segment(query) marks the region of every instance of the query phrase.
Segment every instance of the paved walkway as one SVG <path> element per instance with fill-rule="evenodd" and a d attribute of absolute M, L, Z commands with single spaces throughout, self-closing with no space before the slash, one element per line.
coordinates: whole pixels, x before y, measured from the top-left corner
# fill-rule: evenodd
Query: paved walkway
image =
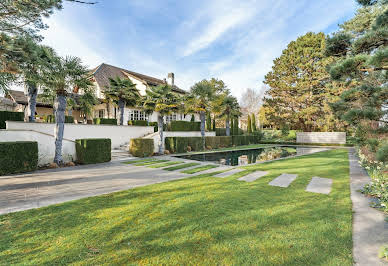
<path fill-rule="evenodd" d="M 128 165 L 116 162 L 87 166 L 63 168 L 59 169 L 39 171 L 28 174 L 5 176 L 0 176 L 0 214 L 19 211 L 34 208 L 41 207 L 63 202 L 127 189 L 189 177 L 190 175 L 177 172 L 169 172 L 145 167 Z"/>
<path fill-rule="evenodd" d="M 355 265 L 366 265 L 370 266 L 375 265 L 388 265 L 378 258 L 378 252 L 380 247 L 384 244 L 388 244 L 388 224 L 385 220 L 385 215 L 381 212 L 370 207 L 370 200 L 358 191 L 371 180 L 365 171 L 358 163 L 358 159 L 355 154 L 355 150 L 349 150 L 350 177 L 351 197 L 353 204 L 353 253 Z"/>

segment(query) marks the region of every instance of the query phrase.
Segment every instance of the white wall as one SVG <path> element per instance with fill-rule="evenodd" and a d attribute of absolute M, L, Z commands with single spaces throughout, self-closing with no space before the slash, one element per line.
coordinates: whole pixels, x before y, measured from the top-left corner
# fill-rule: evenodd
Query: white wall
<path fill-rule="evenodd" d="M 318 143 L 337 144 L 346 144 L 346 132 L 297 132 L 297 142 L 300 143 Z"/>
<path fill-rule="evenodd" d="M 52 135 L 32 131 L 24 130 L 0 130 L 0 142 L 23 141 L 34 141 L 38 142 L 38 151 L 39 155 L 38 164 L 41 165 L 47 164 L 53 162 L 54 157 L 55 153 L 55 139 Z M 75 142 L 69 140 L 63 139 L 62 154 L 64 162 L 69 162 L 77 159 L 76 157 Z"/>
<path fill-rule="evenodd" d="M 166 137 L 201 137 L 201 132 L 199 131 L 186 131 L 188 132 L 181 131 L 183 132 L 177 131 L 164 131 L 163 134 L 163 140 L 162 145 L 163 143 L 163 148 L 165 148 L 165 141 L 164 141 Z M 159 145 L 160 137 L 158 132 L 154 132 L 156 133 L 147 136 L 144 138 L 152 138 L 154 141 L 154 152 L 158 152 L 159 148 Z M 216 136 L 216 132 L 205 132 L 205 136 Z"/>
<path fill-rule="evenodd" d="M 112 142 L 112 149 L 118 148 L 122 145 L 129 143 L 130 139 L 142 137 L 149 134 L 153 133 L 154 131 L 153 127 L 147 126 L 125 126 L 103 125 L 94 125 L 72 124 L 65 124 L 64 135 L 65 139 L 73 140 L 85 138 L 110 138 Z M 55 135 L 55 124 L 41 123 L 28 123 L 13 121 L 6 121 L 6 128 L 9 129 L 34 130 L 35 131 L 45 133 L 51 135 Z"/>

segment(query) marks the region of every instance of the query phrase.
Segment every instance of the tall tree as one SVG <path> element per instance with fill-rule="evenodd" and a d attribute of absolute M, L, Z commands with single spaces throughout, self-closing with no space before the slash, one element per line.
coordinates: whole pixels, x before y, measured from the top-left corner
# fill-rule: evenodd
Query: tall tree
<path fill-rule="evenodd" d="M 163 84 L 156 87 L 151 87 L 146 90 L 146 95 L 144 99 L 143 107 L 146 112 L 158 112 L 158 130 L 160 139 L 159 146 L 159 153 L 163 154 L 164 150 L 163 149 L 163 131 L 164 117 L 173 113 L 180 111 L 182 107 L 182 98 L 177 94 L 173 91 L 171 86 L 167 84 Z"/>
<path fill-rule="evenodd" d="M 248 115 L 247 129 L 247 133 L 250 134 L 252 133 L 252 128 L 251 117 L 252 116 Z"/>
<path fill-rule="evenodd" d="M 107 100 L 111 100 L 118 105 L 120 111 L 120 115 L 119 124 L 123 126 L 124 116 L 124 112 L 125 106 L 132 106 L 132 107 L 136 106 L 141 98 L 140 94 L 134 83 L 129 79 L 122 79 L 118 76 L 115 78 L 109 78 L 109 84 L 103 92 Z"/>
<path fill-rule="evenodd" d="M 345 82 L 354 81 L 360 85 L 343 92 L 339 100 L 331 105 L 337 116 L 351 125 L 357 132 L 358 140 L 361 145 L 365 144 L 367 139 L 375 138 L 381 140 L 380 149 L 387 150 L 388 142 L 386 135 L 388 131 L 388 78 L 387 74 L 388 66 L 388 2 L 385 0 L 359 0 L 358 2 L 364 6 L 353 19 L 343 25 L 342 30 L 327 39 L 326 54 L 329 55 L 339 57 L 338 61 L 330 67 L 329 72 L 332 79 Z"/>
<path fill-rule="evenodd" d="M 223 98 L 220 114 L 219 116 L 225 118 L 226 131 L 226 135 L 229 136 L 231 135 L 230 128 L 230 121 L 234 114 L 240 109 L 237 98 L 227 93 L 226 93 Z"/>
<path fill-rule="evenodd" d="M 289 128 L 300 129 L 306 131 L 323 130 L 323 125 L 327 122 L 327 117 L 331 112 L 324 112 L 324 106 L 336 100 L 342 89 L 341 84 L 331 84 L 336 89 L 330 89 L 326 86 L 330 78 L 325 68 L 335 60 L 331 57 L 324 57 L 325 43 L 325 35 L 322 33 L 308 33 L 289 44 L 280 57 L 274 60 L 274 65 L 271 72 L 266 75 L 264 83 L 269 85 L 270 89 L 266 92 L 266 96 L 264 100 L 264 106 L 266 110 L 267 119 L 274 125 L 283 127 L 287 125 Z M 335 127 L 334 123 L 330 127 Z"/>
<path fill-rule="evenodd" d="M 67 95 L 72 91 L 74 87 L 78 87 L 82 91 L 95 90 L 88 78 L 88 69 L 84 66 L 79 58 L 75 57 L 58 57 L 52 50 L 50 68 L 45 70 L 46 81 L 45 83 L 46 89 L 50 90 L 56 95 L 56 99 L 54 105 L 56 112 L 55 148 L 55 153 L 54 162 L 58 164 L 58 165 L 63 163 L 62 152 L 62 145 L 64 130 L 65 113 L 67 105 Z"/>
<path fill-rule="evenodd" d="M 211 131 L 212 122 L 210 121 L 212 121 L 211 117 L 211 113 L 209 112 L 207 112 L 206 121 L 206 127 L 207 131 Z"/>
<path fill-rule="evenodd" d="M 256 116 L 253 112 L 251 116 L 252 116 L 251 123 L 252 121 L 252 131 L 255 132 L 257 131 L 256 120 Z"/>
<path fill-rule="evenodd" d="M 205 117 L 206 111 L 210 109 L 212 105 L 212 100 L 213 102 L 215 91 L 214 93 L 214 88 L 207 80 L 203 80 L 198 82 L 191 87 L 189 94 L 186 98 L 185 102 L 185 106 L 188 112 L 196 113 L 200 113 L 201 129 L 201 133 L 202 139 L 203 149 L 205 149 Z"/>

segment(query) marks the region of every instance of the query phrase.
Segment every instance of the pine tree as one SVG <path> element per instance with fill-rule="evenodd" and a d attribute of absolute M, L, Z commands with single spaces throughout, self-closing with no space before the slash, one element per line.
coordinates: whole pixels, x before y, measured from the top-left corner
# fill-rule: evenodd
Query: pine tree
<path fill-rule="evenodd" d="M 252 131 L 255 132 L 257 131 L 256 123 L 256 119 L 255 114 L 252 114 L 252 120 L 251 118 L 252 122 Z"/>
<path fill-rule="evenodd" d="M 385 150 L 388 145 L 388 138 L 385 136 L 388 131 L 388 77 L 387 73 L 388 67 L 388 2 L 384 0 L 377 1 L 367 0 L 358 0 L 358 2 L 364 6 L 350 22 L 343 24 L 340 31 L 327 39 L 326 50 L 327 55 L 335 56 L 339 58 L 338 62 L 330 67 L 329 72 L 332 79 L 347 82 L 352 81 L 358 83 L 358 86 L 345 91 L 341 95 L 339 100 L 331 105 L 337 116 L 351 125 L 356 131 L 359 144 L 364 145 L 368 143 L 368 139 L 380 139 L 379 149 Z M 375 12 L 369 13 L 365 10 L 371 10 Z"/>
<path fill-rule="evenodd" d="M 248 123 L 247 128 L 247 133 L 250 134 L 252 133 L 252 126 L 251 117 L 252 116 L 248 115 L 248 118 L 247 125 Z"/>

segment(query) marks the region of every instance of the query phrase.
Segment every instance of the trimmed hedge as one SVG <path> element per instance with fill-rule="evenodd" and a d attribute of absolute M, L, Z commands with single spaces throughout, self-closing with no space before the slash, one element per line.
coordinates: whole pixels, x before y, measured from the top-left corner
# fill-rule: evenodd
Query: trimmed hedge
<path fill-rule="evenodd" d="M 133 156 L 138 157 L 148 157 L 152 155 L 154 151 L 154 141 L 153 139 L 135 138 L 133 139 L 131 139 L 130 144 L 129 151 Z"/>
<path fill-rule="evenodd" d="M 222 136 L 218 136 L 220 137 L 205 137 L 206 145 L 206 147 L 210 147 L 213 149 L 224 148 L 231 147 L 232 145 L 232 137 Z"/>
<path fill-rule="evenodd" d="M 111 139 L 104 139 L 75 139 L 76 145 L 77 162 L 81 164 L 90 164 L 107 162 L 111 161 Z"/>
<path fill-rule="evenodd" d="M 5 121 L 24 121 L 24 113 L 22 112 L 1 111 L 0 111 L 0 129 L 4 129 L 6 128 L 6 124 Z"/>
<path fill-rule="evenodd" d="M 226 128 L 216 128 L 216 136 L 226 136 Z M 238 135 L 243 135 L 244 133 L 244 131 L 243 130 L 239 128 L 238 131 Z M 233 135 L 233 131 L 231 127 L 230 132 L 230 134 Z"/>
<path fill-rule="evenodd" d="M 93 120 L 93 124 L 99 125 L 100 124 L 117 125 L 117 119 L 107 118 L 94 118 Z"/>
<path fill-rule="evenodd" d="M 37 169 L 38 161 L 38 142 L 22 141 L 18 142 L 0 142 L 0 175 L 10 174 L 24 172 L 33 171 Z"/>
<path fill-rule="evenodd" d="M 202 122 L 176 121 L 172 121 L 168 124 L 167 129 L 169 131 L 201 131 L 200 127 L 201 123 Z"/>
<path fill-rule="evenodd" d="M 244 145 L 257 144 L 260 142 L 261 138 L 260 136 L 250 135 L 242 135 L 240 136 L 232 136 L 232 142 L 234 146 L 240 146 Z"/>
<path fill-rule="evenodd" d="M 153 126 L 154 128 L 154 132 L 157 132 L 158 130 L 158 126 L 157 122 L 148 122 L 144 120 L 129 120 L 128 123 L 128 125 L 135 126 Z"/>
<path fill-rule="evenodd" d="M 47 123 L 55 123 L 56 121 L 55 116 L 53 115 L 46 115 L 48 116 L 44 116 L 44 121 Z M 74 123 L 74 117 L 72 116 L 65 116 L 65 122 L 63 123 Z"/>
<path fill-rule="evenodd" d="M 265 141 L 261 141 L 257 144 L 269 144 L 286 145 L 292 145 L 309 146 L 335 146 L 348 147 L 352 147 L 355 145 L 351 144 L 340 144 L 322 143 L 305 143 L 287 142 L 281 141 L 277 142 Z"/>

